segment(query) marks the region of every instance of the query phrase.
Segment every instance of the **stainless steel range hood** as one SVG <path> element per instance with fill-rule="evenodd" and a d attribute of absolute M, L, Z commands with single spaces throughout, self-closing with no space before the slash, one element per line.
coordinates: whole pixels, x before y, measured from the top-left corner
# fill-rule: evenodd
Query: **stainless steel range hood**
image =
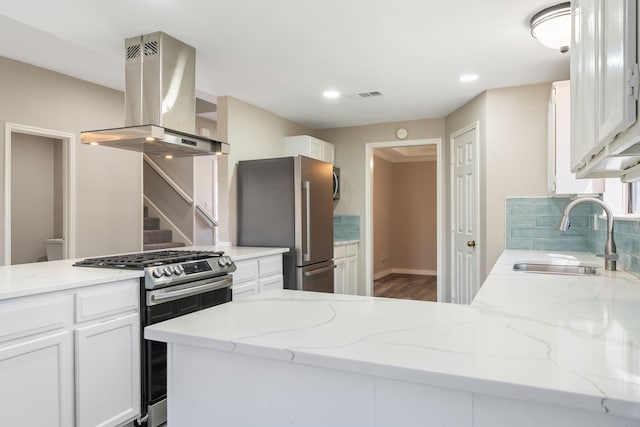
<path fill-rule="evenodd" d="M 195 135 L 195 49 L 188 45 L 162 32 L 156 32 L 149 34 L 125 39 L 126 64 L 125 69 L 125 127 L 81 132 L 81 140 L 83 144 L 101 145 L 164 156 L 181 157 L 217 154 L 227 154 L 230 146 L 226 143 Z"/>

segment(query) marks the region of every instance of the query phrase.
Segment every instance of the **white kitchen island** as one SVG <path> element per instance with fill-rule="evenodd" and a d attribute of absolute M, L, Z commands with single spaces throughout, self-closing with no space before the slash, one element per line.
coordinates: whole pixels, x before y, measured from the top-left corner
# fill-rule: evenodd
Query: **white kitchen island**
<path fill-rule="evenodd" d="M 604 272 L 592 277 L 523 273 L 510 270 L 514 260 L 552 259 L 545 253 L 508 251 L 503 254 L 471 306 L 292 291 L 271 291 L 145 328 L 145 337 L 169 343 L 169 426 L 202 425 L 282 426 L 411 426 L 640 426 L 640 282 L 625 272 Z M 552 258 L 557 262 L 589 261 L 600 265 L 601 260 L 586 254 L 558 254 Z"/>

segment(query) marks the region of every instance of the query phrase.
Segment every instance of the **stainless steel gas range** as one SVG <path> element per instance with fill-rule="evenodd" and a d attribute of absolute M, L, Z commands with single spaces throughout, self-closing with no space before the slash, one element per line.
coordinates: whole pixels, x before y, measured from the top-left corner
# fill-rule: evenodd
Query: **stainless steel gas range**
<path fill-rule="evenodd" d="M 147 326 L 166 320 L 231 301 L 232 297 L 231 287 L 232 281 L 230 274 L 237 269 L 233 260 L 222 252 L 177 250 L 165 250 L 86 259 L 73 265 L 86 267 L 143 270 L 145 276 L 141 279 L 140 294 L 140 306 L 141 331 Z M 159 426 L 166 422 L 166 344 L 145 340 L 141 335 L 141 399 L 142 403 L 141 417 L 136 425 Z"/>

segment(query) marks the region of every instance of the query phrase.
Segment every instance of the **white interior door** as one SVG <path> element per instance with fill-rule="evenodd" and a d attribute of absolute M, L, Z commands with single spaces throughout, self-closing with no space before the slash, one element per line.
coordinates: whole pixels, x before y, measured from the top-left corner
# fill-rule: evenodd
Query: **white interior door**
<path fill-rule="evenodd" d="M 478 228 L 479 220 L 478 197 L 478 124 L 475 123 L 456 132 L 451 135 L 452 214 L 451 222 L 452 226 L 452 276 L 450 294 L 452 303 L 468 304 L 472 301 L 478 290 L 479 270 Z"/>

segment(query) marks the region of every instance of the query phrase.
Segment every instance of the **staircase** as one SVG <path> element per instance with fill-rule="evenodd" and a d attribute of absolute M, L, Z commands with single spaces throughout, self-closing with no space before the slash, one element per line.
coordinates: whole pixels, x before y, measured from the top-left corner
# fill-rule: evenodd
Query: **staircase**
<path fill-rule="evenodd" d="M 172 242 L 172 230 L 160 230 L 160 219 L 155 217 L 148 217 L 148 207 L 144 206 L 143 250 L 155 250 L 179 247 L 183 247 L 186 245 L 181 242 Z"/>

